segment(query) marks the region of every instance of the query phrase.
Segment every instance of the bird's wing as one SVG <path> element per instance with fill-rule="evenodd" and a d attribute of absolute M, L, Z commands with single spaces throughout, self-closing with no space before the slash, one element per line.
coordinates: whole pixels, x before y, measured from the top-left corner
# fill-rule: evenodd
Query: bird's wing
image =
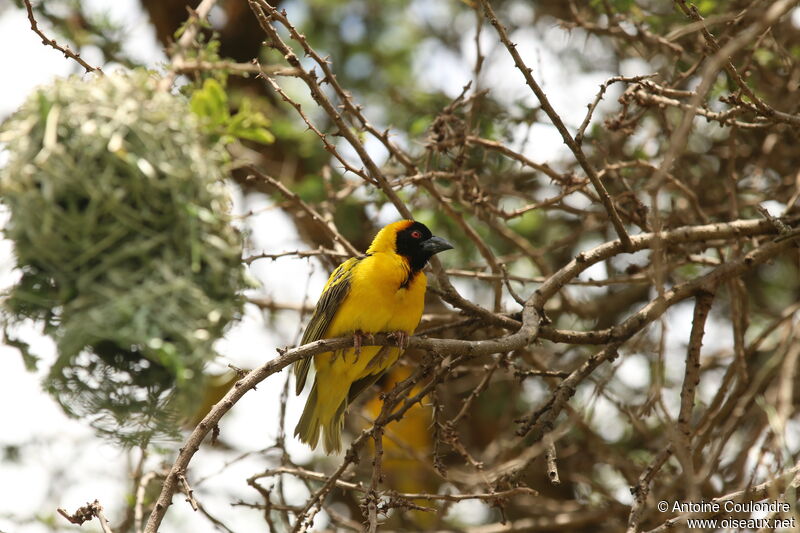
<path fill-rule="evenodd" d="M 347 403 L 349 404 L 365 390 L 371 386 L 383 376 L 389 367 L 387 367 L 375 373 L 366 375 L 364 377 L 353 382 L 349 389 Z M 376 361 L 384 357 L 391 352 L 389 350 L 397 350 L 399 349 L 387 346 L 382 346 L 376 355 L 374 356 L 373 361 Z"/>
<path fill-rule="evenodd" d="M 325 338 L 326 333 L 336 314 L 349 293 L 350 289 L 353 269 L 361 259 L 352 257 L 337 267 L 331 275 L 316 306 L 313 314 L 307 326 L 301 341 L 301 345 Z M 296 387 L 296 394 L 300 394 L 304 386 L 311 363 L 312 357 L 307 357 L 295 363 Z"/>

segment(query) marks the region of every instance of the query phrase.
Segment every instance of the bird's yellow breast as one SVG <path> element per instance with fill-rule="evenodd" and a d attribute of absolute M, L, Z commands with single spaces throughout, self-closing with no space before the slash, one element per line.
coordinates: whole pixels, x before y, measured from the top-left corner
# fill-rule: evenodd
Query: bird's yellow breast
<path fill-rule="evenodd" d="M 426 282 L 426 275 L 418 271 L 409 282 L 410 269 L 406 260 L 399 255 L 387 253 L 373 253 L 359 262 L 352 272 L 350 291 L 333 320 L 325 336 L 330 338 L 350 334 L 357 330 L 367 333 L 387 332 L 399 330 L 412 333 L 418 324 L 423 311 Z"/>

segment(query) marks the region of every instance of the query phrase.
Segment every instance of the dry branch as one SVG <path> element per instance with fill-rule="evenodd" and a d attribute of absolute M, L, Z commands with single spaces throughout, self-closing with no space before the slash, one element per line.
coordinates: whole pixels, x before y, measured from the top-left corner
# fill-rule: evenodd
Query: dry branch
<path fill-rule="evenodd" d="M 480 0 L 487 18 L 497 32 L 502 42 L 514 60 L 515 65 L 522 73 L 528 85 L 532 90 L 541 104 L 543 109 L 560 133 L 564 142 L 570 149 L 596 190 L 620 240 L 626 250 L 630 250 L 630 238 L 605 187 L 579 145 L 568 131 L 561 118 L 550 103 L 546 95 L 533 77 L 531 68 L 527 67 L 516 48 L 515 44 L 510 41 L 507 31 L 497 17 L 488 0 Z"/>
<path fill-rule="evenodd" d="M 87 73 L 92 72 L 97 72 L 103 74 L 102 70 L 98 67 L 94 67 L 81 58 L 80 54 L 72 51 L 69 47 L 63 47 L 58 44 L 56 40 L 48 38 L 39 27 L 33 12 L 33 8 L 31 4 L 31 0 L 23 0 L 27 12 L 27 16 L 32 30 L 42 39 L 42 44 L 48 45 L 64 54 L 65 57 L 72 59 L 77 62 L 80 66 L 84 68 Z"/>

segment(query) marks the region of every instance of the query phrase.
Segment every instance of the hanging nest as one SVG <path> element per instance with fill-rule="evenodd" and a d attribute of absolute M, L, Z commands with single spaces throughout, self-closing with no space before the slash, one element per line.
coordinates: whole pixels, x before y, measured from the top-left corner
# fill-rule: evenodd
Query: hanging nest
<path fill-rule="evenodd" d="M 131 444 L 177 434 L 179 417 L 202 385 L 203 366 L 215 356 L 213 344 L 241 313 L 245 275 L 241 261 L 242 237 L 230 224 L 228 193 L 223 183 L 225 152 L 205 136 L 183 97 L 157 91 L 157 81 L 145 72 L 106 75 L 85 82 L 74 76 L 37 90 L 0 129 L 0 141 L 7 143 L 9 160 L 0 171 L 0 195 L 11 216 L 3 231 L 13 242 L 21 278 L 5 297 L 4 311 L 11 322 L 34 318 L 57 343 L 58 357 L 45 380 L 45 387 L 70 415 L 89 418 L 98 430 Z"/>

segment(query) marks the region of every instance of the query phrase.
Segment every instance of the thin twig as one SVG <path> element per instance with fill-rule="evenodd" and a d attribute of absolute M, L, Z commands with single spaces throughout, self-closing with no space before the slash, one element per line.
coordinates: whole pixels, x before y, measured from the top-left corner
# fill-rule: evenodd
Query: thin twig
<path fill-rule="evenodd" d="M 57 512 L 72 524 L 81 525 L 85 522 L 89 521 L 96 517 L 100 523 L 103 533 L 114 533 L 110 527 L 108 519 L 104 515 L 102 506 L 97 499 L 93 503 L 88 503 L 84 506 L 77 509 L 74 513 L 70 514 L 62 508 L 58 508 Z"/>
<path fill-rule="evenodd" d="M 135 492 L 134 515 L 134 529 L 136 533 L 143 533 L 144 515 L 143 508 L 144 508 L 146 492 L 150 481 L 159 475 L 155 472 L 151 471 L 144 474 L 139 481 Z"/>
<path fill-rule="evenodd" d="M 290 36 L 304 48 L 305 53 L 314 59 L 327 76 L 322 80 L 329 83 L 337 90 L 340 97 L 344 94 L 329 69 L 328 63 L 312 50 L 305 39 L 281 12 L 264 0 L 248 0 L 251 9 L 255 13 L 261 27 L 268 36 L 270 45 L 281 53 L 290 65 L 300 71 L 298 77 L 304 81 L 316 101 L 336 125 L 338 129 L 337 133 L 347 140 L 367 169 L 369 182 L 375 182 L 404 218 L 413 219 L 411 212 L 393 189 L 378 166 L 368 152 L 352 127 L 347 123 L 321 87 L 316 74 L 304 69 L 298 57 L 284 41 L 270 21 L 277 20 L 289 30 Z M 347 110 L 354 111 L 350 98 L 344 98 L 343 102 Z M 380 138 L 388 144 L 388 132 Z M 363 126 L 369 130 L 368 123 Z"/>
<path fill-rule="evenodd" d="M 276 253 L 271 253 L 263 252 L 249 256 L 243 259 L 243 264 L 250 265 L 255 261 L 261 259 L 268 259 L 275 260 L 284 257 L 290 257 L 305 258 L 322 256 L 339 259 L 345 259 L 352 256 L 348 254 L 320 246 L 315 250 L 301 250 L 287 251 Z"/>
<path fill-rule="evenodd" d="M 711 309 L 714 295 L 712 291 L 701 289 L 695 297 L 695 303 L 694 314 L 687 352 L 683 384 L 680 393 L 681 404 L 677 424 L 677 430 L 675 434 L 678 441 L 673 449 L 681 451 L 677 455 L 682 464 L 686 481 L 687 494 L 696 502 L 700 497 L 695 477 L 693 458 L 691 423 L 695 400 L 695 391 L 700 381 L 700 355 L 703 337 L 705 333 L 705 323 Z"/>
<path fill-rule="evenodd" d="M 588 109 L 586 116 L 576 132 L 575 139 L 576 144 L 580 145 L 582 144 L 586 129 L 591 121 L 592 115 L 602 99 L 609 86 L 615 83 L 621 82 L 632 83 L 636 83 L 646 79 L 656 76 L 651 74 L 631 77 L 619 76 L 612 77 L 600 85 L 600 89 L 595 97 L 594 101 L 587 105 Z"/>
<path fill-rule="evenodd" d="M 552 437 L 548 435 L 545 439 L 545 457 L 547 477 L 552 485 L 560 485 L 560 481 L 557 464 L 557 452 Z"/>
<path fill-rule="evenodd" d="M 42 43 L 51 47 L 61 52 L 66 58 L 70 58 L 74 60 L 84 68 L 87 73 L 96 72 L 103 74 L 101 68 L 92 66 L 82 59 L 79 53 L 73 52 L 68 46 L 64 47 L 60 46 L 56 40 L 48 38 L 39 28 L 35 18 L 32 5 L 30 0 L 23 0 L 27 12 L 27 16 L 32 30 L 42 39 Z"/>
<path fill-rule="evenodd" d="M 641 520 L 644 511 L 647 498 L 650 492 L 652 481 L 655 476 L 666 462 L 672 456 L 672 444 L 668 444 L 659 451 L 639 476 L 637 484 L 630 489 L 634 499 L 629 515 L 628 522 L 627 533 L 638 533 Z"/>
<path fill-rule="evenodd" d="M 728 57 L 724 63 L 724 67 L 726 71 L 736 82 L 740 90 L 750 98 L 762 114 L 769 116 L 772 114 L 772 110 L 759 98 L 755 94 L 744 80 Z M 675 0 L 675 3 L 685 15 L 701 25 L 701 32 L 707 42 L 714 52 L 719 52 L 721 48 L 717 40 L 708 30 L 696 6 L 687 4 L 686 0 Z"/>
<path fill-rule="evenodd" d="M 183 59 L 179 60 L 175 60 L 168 66 L 173 70 L 179 74 L 183 74 L 201 71 L 224 71 L 231 74 L 239 76 L 244 76 L 257 75 L 263 73 L 275 76 L 284 76 L 295 77 L 299 74 L 296 69 L 286 67 L 282 65 L 263 65 L 256 63 L 238 63 L 231 61 L 206 61 L 194 59 Z"/>
<path fill-rule="evenodd" d="M 729 62 L 729 58 L 737 51 L 746 46 L 763 31 L 770 26 L 796 5 L 796 0 L 778 0 L 770 5 L 756 22 L 739 32 L 715 53 L 706 63 L 701 76 L 701 81 L 684 112 L 679 126 L 675 128 L 670 137 L 668 148 L 657 171 L 652 177 L 650 187 L 654 190 L 658 188 L 665 175 L 670 171 L 677 158 L 685 149 L 696 113 L 695 111 L 712 88 L 719 72 Z"/>
<path fill-rule="evenodd" d="M 284 184 L 272 177 L 261 172 L 257 169 L 253 167 L 248 168 L 254 174 L 246 179 L 259 179 L 273 187 L 307 213 L 309 217 L 317 223 L 328 235 L 332 240 L 341 245 L 350 256 L 360 256 L 361 254 L 336 228 L 332 222 L 328 221 L 316 210 L 295 193 L 287 188 Z"/>
<path fill-rule="evenodd" d="M 627 251 L 631 248 L 630 238 L 605 187 L 579 145 L 568 131 L 561 118 L 551 105 L 546 95 L 532 75 L 532 69 L 528 68 L 522 59 L 515 44 L 510 41 L 506 28 L 501 24 L 488 0 L 480 0 L 486 16 L 499 35 L 500 39 L 512 57 L 516 66 L 522 73 L 527 83 L 538 99 L 542 107 L 561 135 L 564 141 L 573 153 L 576 159 L 594 186 L 623 246 Z"/>
<path fill-rule="evenodd" d="M 353 336 L 344 338 L 321 340 L 289 350 L 283 351 L 280 356 L 249 372 L 246 376 L 235 383 L 228 392 L 209 412 L 191 433 L 184 443 L 163 484 L 161 492 L 156 502 L 145 529 L 145 533 L 156 533 L 167 511 L 177 487 L 179 473 L 184 472 L 206 436 L 225 414 L 250 390 L 266 378 L 298 360 L 321 353 L 353 346 Z M 409 341 L 409 349 L 419 348 L 436 353 L 458 353 L 473 357 L 495 353 L 515 350 L 528 345 L 536 338 L 540 321 L 539 316 L 529 301 L 524 308 L 522 326 L 514 333 L 494 339 L 475 341 L 466 341 L 451 339 L 420 339 L 413 336 Z M 367 345 L 395 345 L 397 341 L 384 334 L 377 334 Z M 323 488 L 312 500 L 316 502 L 331 489 L 336 478 L 331 476 L 330 485 Z M 363 433 L 350 447 L 359 447 L 368 433 Z M 305 509 L 304 514 L 311 508 L 312 503 Z M 394 411 L 388 420 L 397 415 Z M 420 398 L 412 399 L 415 404 Z M 341 467 L 339 475 L 345 470 Z"/>
<path fill-rule="evenodd" d="M 703 276 L 673 287 L 654 299 L 638 312 L 628 318 L 614 329 L 619 340 L 610 343 L 601 351 L 593 355 L 561 382 L 554 393 L 548 401 L 523 421 L 522 425 L 517 432 L 521 436 L 531 432 L 536 440 L 540 439 L 545 433 L 552 429 L 552 424 L 570 398 L 575 394 L 578 385 L 602 363 L 617 358 L 619 346 L 649 323 L 662 315 L 669 307 L 695 294 L 698 290 L 738 276 L 757 265 L 762 264 L 783 251 L 789 242 L 770 241 L 737 260 L 725 263 Z"/>
<path fill-rule="evenodd" d="M 438 494 L 424 493 L 392 492 L 392 495 L 409 500 L 422 499 L 432 501 L 442 501 L 457 502 L 474 499 L 507 498 L 519 495 L 538 495 L 537 491 L 528 487 L 519 486 L 511 489 L 489 493 L 466 493 L 454 494 L 450 493 Z M 326 482 L 330 476 L 324 473 L 313 471 L 299 467 L 276 467 L 256 475 L 259 478 L 286 474 L 305 479 L 321 482 Z M 338 479 L 335 482 L 335 487 L 343 490 L 366 494 L 370 489 L 361 483 L 352 482 Z"/>
<path fill-rule="evenodd" d="M 175 45 L 171 59 L 171 63 L 180 66 L 186 59 L 186 52 L 192 44 L 199 32 L 202 26 L 202 22 L 206 20 L 210 11 L 216 4 L 218 0 L 202 0 L 198 6 L 194 9 L 189 8 L 190 12 L 189 18 L 185 23 L 181 36 Z M 159 82 L 158 87 L 160 91 L 166 91 L 171 88 L 178 74 L 178 69 L 170 69 Z"/>
<path fill-rule="evenodd" d="M 178 480 L 184 493 L 186 497 L 185 501 L 189 503 L 193 511 L 197 511 L 198 507 L 197 503 L 193 495 L 193 490 L 190 486 L 188 482 L 184 473 L 178 473 Z"/>
<path fill-rule="evenodd" d="M 373 181 L 366 172 L 353 166 L 339 151 L 334 144 L 328 139 L 328 135 L 324 133 L 315 125 L 304 111 L 301 105 L 289 96 L 275 80 L 264 71 L 260 70 L 259 76 L 276 92 L 280 95 L 282 99 L 294 108 L 306 124 L 307 127 L 322 141 L 324 149 L 336 158 L 342 166 L 345 171 L 350 172 L 360 177 L 367 183 L 373 183 Z M 260 69 L 258 61 L 254 59 L 254 64 Z"/>

